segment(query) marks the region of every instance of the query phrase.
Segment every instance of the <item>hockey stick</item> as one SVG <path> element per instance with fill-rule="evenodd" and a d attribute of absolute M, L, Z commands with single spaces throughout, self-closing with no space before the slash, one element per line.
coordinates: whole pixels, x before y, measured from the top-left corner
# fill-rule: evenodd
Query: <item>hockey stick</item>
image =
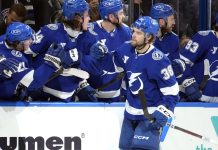
<path fill-rule="evenodd" d="M 199 134 L 183 128 L 169 123 L 165 124 L 171 128 L 175 129 L 182 132 L 193 136 L 199 138 L 204 141 L 214 144 L 218 145 L 218 141 L 212 139 Z M 146 98 L 144 94 L 143 90 L 140 90 L 139 92 L 139 96 L 143 110 L 145 118 L 147 118 L 151 123 L 155 121 L 153 120 L 155 120 L 151 114 L 150 115 L 147 108 L 146 99 Z M 169 115 L 168 113 L 165 115 Z M 163 112 L 164 114 L 164 111 Z"/>
<path fill-rule="evenodd" d="M 180 131 L 193 136 L 199 138 L 204 141 L 214 144 L 218 145 L 218 141 L 212 139 L 199 134 L 186 129 L 180 127 L 169 123 L 165 124 L 168 126 L 169 126 L 169 127 Z"/>
<path fill-rule="evenodd" d="M 64 74 L 64 76 L 73 76 L 83 79 L 88 79 L 89 77 L 89 73 L 83 70 L 75 68 L 64 69 L 62 66 L 58 71 L 57 71 L 50 77 L 46 83 L 47 83 L 55 78 L 61 74 Z"/>
<path fill-rule="evenodd" d="M 100 91 L 114 83 L 119 80 L 123 78 L 125 74 L 124 72 L 120 72 L 118 76 L 106 83 L 98 88 L 97 87 L 97 91 Z"/>
<path fill-rule="evenodd" d="M 63 70 L 63 74 L 65 74 L 71 76 L 75 76 L 82 79 L 88 79 L 90 75 L 89 74 L 89 73 L 83 70 L 75 68 L 68 68 L 70 69 L 65 69 Z"/>
<path fill-rule="evenodd" d="M 203 90 L 207 83 L 209 79 L 209 61 L 210 60 L 206 59 L 204 61 L 204 75 L 203 79 L 200 84 L 199 87 L 200 90 Z"/>

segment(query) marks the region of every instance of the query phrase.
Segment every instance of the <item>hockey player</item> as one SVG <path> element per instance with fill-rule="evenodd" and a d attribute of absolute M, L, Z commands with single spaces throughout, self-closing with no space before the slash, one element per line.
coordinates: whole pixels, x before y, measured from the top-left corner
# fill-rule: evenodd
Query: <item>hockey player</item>
<path fill-rule="evenodd" d="M 154 150 L 159 150 L 159 143 L 160 129 L 165 126 L 169 116 L 166 115 L 166 112 L 172 116 L 172 113 L 177 102 L 179 97 L 178 96 L 179 88 L 176 79 L 174 75 L 170 61 L 162 52 L 153 46 L 153 42 L 158 32 L 159 28 L 157 21 L 148 16 L 144 16 L 137 19 L 133 25 L 132 24 L 133 30 L 132 38 L 131 42 L 126 42 L 122 45 L 112 54 L 107 52 L 104 57 L 112 56 L 117 67 L 117 71 L 123 71 L 127 74 L 125 79 L 127 87 L 127 99 L 125 109 L 124 118 L 121 131 L 119 146 L 121 149 Z M 154 119 L 152 123 L 146 118 L 144 116 L 143 108 L 144 103 L 142 103 L 141 95 L 138 93 L 142 93 L 147 100 L 147 107 L 156 107 L 156 110 L 149 110 L 149 111 Z"/>
<path fill-rule="evenodd" d="M 124 13 L 121 0 L 102 0 L 99 5 L 99 12 L 102 20 L 97 21 L 91 24 L 90 25 L 87 32 L 83 34 L 78 38 L 78 42 L 80 46 L 79 49 L 82 50 L 84 55 L 90 54 L 90 47 L 95 48 L 91 46 L 98 41 L 103 44 L 107 46 L 109 52 L 113 51 L 119 46 L 126 41 L 131 40 L 131 31 L 129 27 L 123 23 Z M 97 89 L 102 86 L 106 84 L 118 76 L 118 74 L 115 70 L 113 63 L 113 60 L 109 58 L 110 59 L 105 59 L 101 62 L 103 69 L 97 75 L 95 71 L 90 72 L 90 77 L 88 81 L 93 88 Z M 120 92 L 121 84 L 122 80 L 120 79 L 112 84 L 97 92 L 97 96 L 99 101 L 106 102 L 111 102 L 120 101 Z M 96 58 L 101 57 L 94 54 Z M 98 46 L 99 43 L 95 45 Z"/>
<path fill-rule="evenodd" d="M 179 37 L 172 31 L 175 25 L 175 21 L 174 14 L 175 12 L 173 8 L 169 5 L 162 3 L 157 3 L 151 7 L 150 14 L 150 16 L 158 21 L 160 28 L 160 32 L 159 30 L 158 36 L 155 41 L 154 46 L 161 50 L 172 62 L 175 59 L 179 58 Z"/>
<path fill-rule="evenodd" d="M 180 57 L 183 62 L 185 62 L 185 70 L 183 73 L 178 73 L 178 75 L 180 74 L 180 78 L 177 79 L 181 82 L 182 87 L 182 91 L 186 94 L 185 100 L 188 101 L 198 101 L 198 100 L 206 102 L 218 102 L 218 93 L 216 90 L 218 87 L 217 73 L 218 59 L 217 60 L 218 54 L 217 52 L 218 48 L 218 14 L 217 12 L 216 19 L 216 23 L 214 27 L 214 30 L 200 31 L 193 36 L 191 40 L 189 40 L 189 41 L 185 47 L 180 50 Z M 181 70 L 183 69 L 179 69 L 177 70 Z"/>
<path fill-rule="evenodd" d="M 52 43 L 61 44 L 67 52 L 71 49 L 76 49 L 76 39 L 80 33 L 81 34 L 83 30 L 87 30 L 88 23 L 90 19 L 88 12 L 89 8 L 88 3 L 84 0 L 65 0 L 63 6 L 63 13 L 64 17 L 63 19 L 63 23 L 51 24 L 44 26 L 36 33 L 35 41 L 34 45 L 33 43 L 27 53 L 38 55 L 35 57 L 34 66 L 37 68 L 41 63 L 44 57 L 45 53 Z M 49 82 L 43 87 L 44 97 L 41 97 L 41 99 L 49 99 L 55 101 L 61 101 L 59 100 L 67 101 L 71 101 L 72 97 L 79 85 L 81 91 L 83 95 L 88 95 L 89 100 L 95 101 L 96 99 L 94 95 L 95 91 L 89 85 L 89 84 L 79 77 L 73 76 L 67 76 L 66 74 L 62 73 L 51 81 Z M 78 68 L 79 64 L 75 64 L 71 67 Z"/>
<path fill-rule="evenodd" d="M 0 97 L 1 99 L 12 100 L 24 99 L 28 95 L 27 91 L 36 92 L 46 82 L 53 73 L 61 67 L 61 64 L 68 66 L 75 62 L 78 60 L 65 57 L 67 56 L 65 52 L 61 46 L 54 47 L 54 46 L 50 47 L 44 58 L 44 61 L 41 66 L 34 70 L 28 60 L 25 56 L 23 52 L 28 49 L 33 40 L 33 36 L 32 31 L 33 31 L 28 25 L 18 22 L 14 22 L 8 26 L 6 31 L 5 40 L 0 42 L 0 53 L 1 57 L 0 62 L 0 72 L 1 76 L 0 91 L 1 89 Z"/>

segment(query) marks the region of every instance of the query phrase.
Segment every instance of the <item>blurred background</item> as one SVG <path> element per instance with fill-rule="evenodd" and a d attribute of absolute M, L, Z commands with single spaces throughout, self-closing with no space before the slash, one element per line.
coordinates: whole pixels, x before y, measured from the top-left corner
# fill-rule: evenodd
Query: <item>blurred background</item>
<path fill-rule="evenodd" d="M 195 33 L 200 30 L 205 30 L 210 29 L 213 24 L 216 12 L 218 12 L 218 0 L 123 0 L 124 4 L 124 8 L 126 12 L 126 22 L 129 26 L 136 19 L 141 15 L 149 15 L 149 11 L 151 6 L 152 5 L 159 2 L 166 3 L 172 6 L 176 11 L 176 26 L 174 30 L 180 37 L 185 34 L 189 36 L 189 37 Z M 17 3 L 22 3 L 26 8 L 28 12 L 25 22 L 30 25 L 37 31 L 43 25 L 51 23 L 58 22 L 61 16 L 61 6 L 64 0 L 0 0 L 0 10 L 1 14 L 0 22 L 3 21 L 8 9 L 12 4 Z M 87 0 L 90 4 L 91 7 L 90 12 L 93 21 L 100 19 L 97 13 L 99 0 Z"/>

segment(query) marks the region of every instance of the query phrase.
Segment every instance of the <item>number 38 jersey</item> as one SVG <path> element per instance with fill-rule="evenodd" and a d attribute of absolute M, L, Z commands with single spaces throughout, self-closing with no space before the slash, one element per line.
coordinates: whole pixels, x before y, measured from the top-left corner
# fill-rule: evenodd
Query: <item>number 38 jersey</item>
<path fill-rule="evenodd" d="M 114 55 L 115 59 L 115 63 L 117 67 L 122 67 L 126 73 L 127 95 L 125 114 L 126 117 L 134 120 L 143 119 L 143 113 L 141 103 L 138 94 L 139 90 L 143 90 L 143 92 L 147 100 L 147 107 L 155 107 L 159 105 L 164 105 L 170 109 L 173 110 L 179 97 L 178 96 L 179 88 L 176 79 L 174 75 L 170 61 L 162 52 L 157 49 L 152 45 L 150 47 L 145 53 L 141 54 L 137 54 L 135 48 L 131 46 L 131 44 L 126 42 L 116 51 Z"/>

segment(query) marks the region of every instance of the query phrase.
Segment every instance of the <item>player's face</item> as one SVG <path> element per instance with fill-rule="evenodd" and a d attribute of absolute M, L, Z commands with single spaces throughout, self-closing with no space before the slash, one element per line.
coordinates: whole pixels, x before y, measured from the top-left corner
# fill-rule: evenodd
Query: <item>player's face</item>
<path fill-rule="evenodd" d="M 28 39 L 24 41 L 22 41 L 17 45 L 16 50 L 23 51 L 24 51 L 28 50 L 33 41 L 33 39 L 31 38 L 29 39 Z"/>
<path fill-rule="evenodd" d="M 21 22 L 23 19 L 23 17 L 19 17 L 14 11 L 11 11 L 11 12 L 7 14 L 6 21 L 6 23 L 7 25 L 11 23 L 16 21 L 17 22 Z"/>
<path fill-rule="evenodd" d="M 171 32 L 173 29 L 175 25 L 175 20 L 174 15 L 170 15 L 172 16 L 167 17 L 167 24 L 166 28 L 168 32 Z"/>
<path fill-rule="evenodd" d="M 143 32 L 140 30 L 136 28 L 133 28 L 132 40 L 131 41 L 132 46 L 136 47 L 139 46 L 144 45 L 145 41 L 145 36 L 144 32 Z"/>
<path fill-rule="evenodd" d="M 88 11 L 85 11 L 83 15 L 83 22 L 82 26 L 83 30 L 87 30 L 89 21 L 90 21 L 90 17 Z"/>
<path fill-rule="evenodd" d="M 122 24 L 125 18 L 124 10 L 123 9 L 117 12 L 118 24 Z"/>

